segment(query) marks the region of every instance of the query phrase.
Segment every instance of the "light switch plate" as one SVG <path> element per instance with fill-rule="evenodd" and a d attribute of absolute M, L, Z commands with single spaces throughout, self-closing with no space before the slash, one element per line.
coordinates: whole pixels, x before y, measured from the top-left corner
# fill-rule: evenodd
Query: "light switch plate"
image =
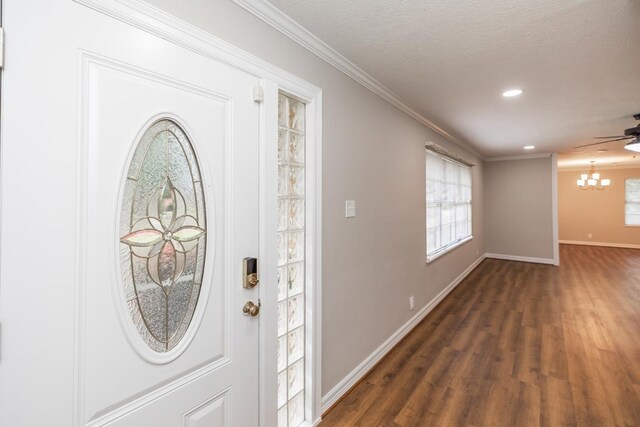
<path fill-rule="evenodd" d="M 348 218 L 352 218 L 356 216 L 356 211 L 355 200 L 346 200 L 345 205 L 345 217 Z"/>

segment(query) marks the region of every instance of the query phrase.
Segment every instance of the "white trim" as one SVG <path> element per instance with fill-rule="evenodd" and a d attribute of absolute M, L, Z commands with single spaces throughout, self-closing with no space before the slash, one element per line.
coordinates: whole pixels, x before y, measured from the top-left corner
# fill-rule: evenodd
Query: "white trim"
<path fill-rule="evenodd" d="M 267 1 L 263 0 L 232 0 L 237 4 L 286 36 L 360 84 L 451 142 L 483 159 L 483 156 L 470 144 L 455 137 L 425 117 L 408 104 L 392 91 L 338 52 Z"/>
<path fill-rule="evenodd" d="M 315 207 L 308 215 L 307 231 L 312 233 L 307 240 L 307 250 L 311 251 L 308 260 L 312 263 L 310 276 L 314 282 L 312 291 L 307 295 L 313 300 L 307 307 L 314 311 L 308 314 L 310 330 L 307 336 L 312 337 L 313 353 L 309 359 L 310 368 L 308 374 L 312 376 L 313 386 L 310 390 L 311 416 L 315 423 L 319 422 L 321 415 L 321 298 L 322 276 L 321 240 L 322 208 L 321 198 L 322 160 L 322 92 L 320 88 L 305 81 L 192 25 L 140 0 L 73 0 L 76 2 L 206 57 L 220 62 L 261 78 L 263 88 L 280 88 L 298 96 L 313 107 L 313 118 L 309 122 L 308 136 L 314 137 L 313 166 L 306 171 L 310 178 L 307 182 L 307 200 L 314 199 Z M 260 418 L 264 415 L 262 404 L 273 400 L 277 392 L 277 377 L 265 376 L 269 365 L 275 360 L 274 355 L 262 355 L 260 359 Z M 261 153 L 264 157 L 262 161 L 267 162 L 270 158 L 267 154 L 269 147 L 268 135 L 276 135 L 272 142 L 277 148 L 277 121 L 275 133 L 270 128 L 269 117 L 277 107 L 277 97 L 275 106 L 267 106 L 265 101 L 261 118 L 267 120 L 261 127 L 265 139 L 261 139 Z M 267 337 L 260 331 L 260 348 L 264 349 L 266 342 L 275 342 L 276 334 Z M 271 214 L 277 212 L 276 205 L 272 206 L 260 198 L 260 209 L 270 209 Z M 261 179 L 269 179 L 267 164 L 261 162 Z M 268 307 L 262 307 L 261 318 L 269 321 Z M 260 235 L 260 244 L 266 244 L 269 235 Z M 261 232 L 268 233 L 268 227 L 261 221 Z M 267 286 L 261 286 L 261 299 L 263 293 Z M 77 253 L 80 262 L 83 253 Z M 268 333 L 269 329 L 265 327 L 263 332 Z M 261 187 L 261 192 L 268 190 Z M 277 366 L 273 365 L 274 373 Z"/>
<path fill-rule="evenodd" d="M 299 87 L 301 92 L 308 93 L 314 93 L 322 92 L 319 88 L 290 73 L 217 37 L 169 14 L 141 0 L 74 0 L 75 2 L 86 6 L 116 19 L 202 55 L 262 78 L 269 79 L 275 82 Z"/>
<path fill-rule="evenodd" d="M 485 161 L 490 162 L 502 161 L 523 160 L 527 160 L 552 157 L 554 155 L 551 153 L 541 153 L 537 154 L 529 154 L 509 156 L 499 157 L 495 157 L 485 158 Z"/>
<path fill-rule="evenodd" d="M 552 215 L 553 251 L 553 255 L 554 265 L 558 266 L 560 262 L 559 253 L 559 236 L 558 213 L 558 179 L 557 158 L 557 154 L 555 153 L 551 156 L 552 166 L 552 187 L 551 191 L 552 203 Z"/>
<path fill-rule="evenodd" d="M 595 246 L 603 247 L 622 248 L 636 249 L 640 249 L 640 244 L 634 244 L 614 243 L 596 242 L 584 241 L 564 240 L 560 240 L 559 243 L 562 244 L 576 245 Z"/>
<path fill-rule="evenodd" d="M 596 162 L 596 166 L 599 171 L 604 170 L 632 170 L 636 171 L 640 168 L 640 164 L 632 164 L 612 165 L 600 164 L 600 165 Z M 589 170 L 590 166 L 589 164 L 584 164 L 586 165 L 580 166 L 581 165 L 565 166 L 559 165 L 559 172 L 585 172 Z"/>
<path fill-rule="evenodd" d="M 438 156 L 449 161 L 452 161 L 466 167 L 474 167 L 477 165 L 472 162 L 466 160 L 450 152 L 444 148 L 437 144 L 431 141 L 425 142 L 425 149 L 433 154 Z"/>
<path fill-rule="evenodd" d="M 501 254 L 485 253 L 486 258 L 505 260 L 524 262 L 532 263 L 547 264 L 556 265 L 554 259 L 543 258 L 531 257 L 512 255 Z"/>
<path fill-rule="evenodd" d="M 322 261 L 321 257 L 322 193 L 322 94 L 321 90 L 311 91 L 295 82 L 281 79 L 277 82 L 265 81 L 265 108 L 269 108 L 266 113 L 264 151 L 266 162 L 261 165 L 269 178 L 265 180 L 264 190 L 265 197 L 264 206 L 268 211 L 262 215 L 268 218 L 264 226 L 265 233 L 264 240 L 266 247 L 277 248 L 277 187 L 278 95 L 280 90 L 294 96 L 306 104 L 306 145 L 305 174 L 307 178 L 305 192 L 306 209 L 305 228 L 306 232 L 305 263 L 305 336 L 310 338 L 305 341 L 305 422 L 300 426 L 305 427 L 317 424 L 321 419 L 321 315 Z M 277 425 L 277 295 L 272 288 L 260 287 L 261 301 L 272 302 L 264 306 L 268 313 L 265 319 L 265 326 L 261 332 L 261 348 L 266 350 L 261 367 L 261 421 L 266 425 Z M 274 266 L 267 283 L 277 283 L 277 261 L 274 252 L 270 258 L 269 266 Z"/>
<path fill-rule="evenodd" d="M 76 216 L 74 298 L 74 322 L 73 395 L 73 404 L 72 427 L 85 426 L 85 383 L 86 373 L 85 360 L 86 316 L 86 303 L 87 263 L 87 257 L 88 205 L 87 198 L 89 185 L 87 179 L 88 173 L 88 146 L 82 142 L 89 140 L 88 130 L 83 117 L 88 117 L 88 103 L 83 100 L 84 94 L 88 93 L 88 80 L 84 78 L 78 78 L 77 99 L 77 130 L 76 153 L 76 182 L 75 197 L 76 201 L 75 212 Z M 78 56 L 78 76 L 84 76 L 86 56 L 82 54 Z"/>
<path fill-rule="evenodd" d="M 322 131 L 323 127 L 322 114 L 322 92 L 316 94 L 314 105 L 315 119 L 312 123 L 316 126 L 312 133 L 310 128 L 307 135 L 315 134 L 314 170 L 310 176 L 315 176 L 314 193 L 306 196 L 315 203 L 313 231 L 314 252 L 309 254 L 314 263 L 313 268 L 314 283 L 313 294 L 313 313 L 312 326 L 313 352 L 312 359 L 314 371 L 312 377 L 314 381 L 312 395 L 312 413 L 315 426 L 321 421 L 322 411 L 321 401 L 322 397 L 322 386 L 321 382 L 322 374 L 322 273 L 323 269 L 322 250 L 322 237 L 323 211 L 322 198 L 323 146 Z"/>
<path fill-rule="evenodd" d="M 263 426 L 277 425 L 277 414 L 272 408 L 277 411 L 277 395 L 272 392 L 271 388 L 273 384 L 277 384 L 277 352 L 273 353 L 271 343 L 277 335 L 277 293 L 264 284 L 277 284 L 277 255 L 267 249 L 277 243 L 277 225 L 272 217 L 277 210 L 277 187 L 274 188 L 273 182 L 277 182 L 277 149 L 273 150 L 273 141 L 277 141 L 277 98 L 278 88 L 277 84 L 271 81 L 262 81 L 264 101 L 261 105 L 259 161 L 260 177 L 259 205 L 260 217 L 259 267 L 260 282 L 258 288 L 261 305 L 260 316 L 260 347 L 266 346 L 266 351 L 260 351 L 259 361 L 260 377 L 260 392 L 259 418 Z"/>
<path fill-rule="evenodd" d="M 321 238 L 322 234 L 322 94 L 318 93 L 312 98 L 306 97 L 285 85 L 281 85 L 280 89 L 296 96 L 306 103 L 305 166 L 306 185 L 305 194 L 305 308 L 306 336 L 312 338 L 305 341 L 305 356 L 307 362 L 305 368 L 305 402 L 311 402 L 311 405 L 305 404 L 305 418 L 309 424 L 316 424 L 321 418 L 321 369 L 322 365 L 321 338 L 322 308 L 321 304 L 322 244 Z M 274 351 L 277 351 L 276 342 L 277 334 L 272 338 Z M 277 138 L 274 142 L 274 149 L 277 153 Z M 277 178 L 273 183 L 277 187 Z M 275 120 L 274 125 L 278 126 Z"/>
<path fill-rule="evenodd" d="M 277 248 L 277 206 L 278 200 L 277 187 L 278 95 L 281 90 L 293 96 L 306 104 L 305 174 L 307 178 L 305 193 L 306 208 L 305 227 L 306 232 L 305 261 L 305 336 L 309 337 L 305 342 L 305 403 L 305 421 L 301 427 L 306 427 L 319 423 L 321 418 L 321 299 L 322 261 L 321 257 L 322 193 L 322 93 L 305 91 L 290 82 L 277 83 L 266 80 L 264 84 L 264 138 L 261 142 L 261 168 L 266 179 L 261 180 L 261 227 L 261 284 L 277 283 L 277 261 L 275 252 L 270 254 L 266 248 Z M 261 397 L 260 420 L 263 425 L 277 425 L 277 295 L 272 287 L 260 285 L 260 296 L 263 306 L 261 313 L 261 359 L 260 363 L 261 375 L 260 393 Z"/>
<path fill-rule="evenodd" d="M 361 379 L 383 358 L 413 329 L 462 281 L 485 259 L 485 254 L 478 258 L 425 306 L 375 350 L 352 371 L 327 393 L 322 399 L 322 412 L 326 411 L 330 408 Z"/>
<path fill-rule="evenodd" d="M 428 264 L 434 261 L 444 255 L 450 252 L 454 249 L 472 240 L 474 235 L 469 235 L 461 240 L 449 246 L 443 248 L 439 251 L 431 255 L 427 255 L 426 259 L 426 263 Z"/>

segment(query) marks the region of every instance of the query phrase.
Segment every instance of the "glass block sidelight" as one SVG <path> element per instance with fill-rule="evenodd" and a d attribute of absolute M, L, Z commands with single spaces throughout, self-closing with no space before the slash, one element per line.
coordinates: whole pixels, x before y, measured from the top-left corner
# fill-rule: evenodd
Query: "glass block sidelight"
<path fill-rule="evenodd" d="M 278 356 L 277 360 L 278 378 L 278 427 L 297 427 L 304 421 L 305 387 L 305 265 L 305 104 L 280 93 L 278 105 L 278 274 Z"/>

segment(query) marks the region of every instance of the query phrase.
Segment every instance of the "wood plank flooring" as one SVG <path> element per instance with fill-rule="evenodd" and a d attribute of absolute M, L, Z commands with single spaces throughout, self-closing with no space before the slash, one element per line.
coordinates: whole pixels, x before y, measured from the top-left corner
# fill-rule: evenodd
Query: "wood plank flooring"
<path fill-rule="evenodd" d="M 324 416 L 323 426 L 640 426 L 640 250 L 561 245 L 561 267 L 487 259 L 463 282 L 373 370 Z"/>

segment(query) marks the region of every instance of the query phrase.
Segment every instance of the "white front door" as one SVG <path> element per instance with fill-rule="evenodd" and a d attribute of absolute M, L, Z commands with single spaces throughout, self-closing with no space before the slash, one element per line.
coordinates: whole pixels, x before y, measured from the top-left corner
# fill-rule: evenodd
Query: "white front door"
<path fill-rule="evenodd" d="M 258 170 L 259 108 L 251 94 L 259 79 L 167 41 L 72 0 L 5 0 L 3 17 L 7 43 L 3 84 L 0 320 L 2 327 L 0 362 L 0 426 L 258 426 L 258 319 L 242 314 L 245 301 L 258 302 L 258 289 L 242 289 L 242 259 L 258 255 Z"/>

